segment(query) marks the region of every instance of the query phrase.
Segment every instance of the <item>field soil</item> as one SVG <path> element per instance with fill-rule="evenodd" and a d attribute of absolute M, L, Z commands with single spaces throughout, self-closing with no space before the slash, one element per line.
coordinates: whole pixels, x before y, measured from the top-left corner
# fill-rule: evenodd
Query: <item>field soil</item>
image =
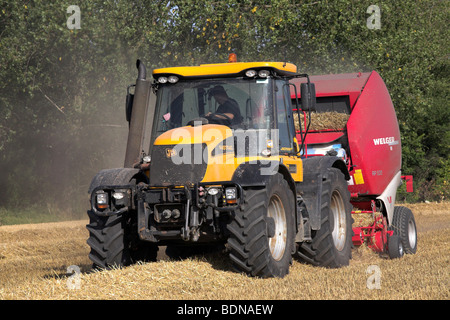
<path fill-rule="evenodd" d="M 449 203 L 407 204 L 414 213 L 418 231 L 418 247 L 416 255 L 406 255 L 403 259 L 390 260 L 380 256 L 364 246 L 353 249 L 350 266 L 339 269 L 327 269 L 303 264 L 295 259 L 288 275 L 282 279 L 265 279 L 253 278 L 232 271 L 226 252 L 217 252 L 201 255 L 178 261 L 168 260 L 161 247 L 158 262 L 136 264 L 129 267 L 111 270 L 93 271 L 88 256 L 90 250 L 86 242 L 88 235 L 86 228 L 87 220 L 26 225 L 0 226 L 0 300 L 45 299 L 60 300 L 71 299 L 103 299 L 194 300 L 199 299 L 226 300 L 230 299 L 285 300 L 314 299 L 415 299 L 426 300 L 433 299 L 448 300 L 450 296 L 450 214 Z"/>

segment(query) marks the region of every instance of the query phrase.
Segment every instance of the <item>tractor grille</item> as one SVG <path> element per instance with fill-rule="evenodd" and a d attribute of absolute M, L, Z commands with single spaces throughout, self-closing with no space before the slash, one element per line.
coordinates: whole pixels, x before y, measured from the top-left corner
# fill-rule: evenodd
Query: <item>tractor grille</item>
<path fill-rule="evenodd" d="M 150 170 L 150 186 L 168 186 L 172 185 L 179 186 L 200 182 L 204 177 L 207 167 L 207 159 L 208 155 L 206 151 L 207 147 L 206 144 L 180 144 L 176 145 L 154 145 L 152 152 Z"/>

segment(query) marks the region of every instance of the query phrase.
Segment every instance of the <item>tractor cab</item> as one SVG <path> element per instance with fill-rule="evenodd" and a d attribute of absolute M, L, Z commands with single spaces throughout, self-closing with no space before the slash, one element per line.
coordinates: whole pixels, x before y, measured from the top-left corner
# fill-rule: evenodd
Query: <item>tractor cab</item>
<path fill-rule="evenodd" d="M 267 141 L 272 152 L 295 155 L 299 153 L 292 112 L 290 93 L 292 85 L 288 81 L 294 77 L 305 76 L 296 74 L 297 69 L 295 65 L 289 63 L 275 62 L 256 62 L 244 63 L 232 62 L 221 64 L 207 64 L 191 67 L 180 67 L 157 69 L 153 71 L 154 82 L 153 87 L 157 95 L 151 134 L 150 148 L 155 144 L 155 140 L 164 133 L 173 129 L 190 126 L 213 124 L 226 126 L 235 131 L 267 131 Z M 276 132 L 276 138 L 270 135 Z"/>

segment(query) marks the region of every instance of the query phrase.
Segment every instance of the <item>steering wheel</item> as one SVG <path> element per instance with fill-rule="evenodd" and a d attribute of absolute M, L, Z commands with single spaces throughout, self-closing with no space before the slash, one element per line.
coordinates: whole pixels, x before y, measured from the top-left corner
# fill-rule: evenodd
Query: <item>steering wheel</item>
<path fill-rule="evenodd" d="M 222 124 L 227 121 L 230 125 L 232 122 L 232 118 L 231 118 L 227 115 L 223 113 L 215 113 L 206 117 L 209 121 L 211 123 Z M 222 117 L 217 117 L 220 116 Z"/>
<path fill-rule="evenodd" d="M 187 124 L 188 126 L 201 125 L 205 125 L 209 123 L 209 120 L 205 117 L 200 117 L 190 120 Z"/>

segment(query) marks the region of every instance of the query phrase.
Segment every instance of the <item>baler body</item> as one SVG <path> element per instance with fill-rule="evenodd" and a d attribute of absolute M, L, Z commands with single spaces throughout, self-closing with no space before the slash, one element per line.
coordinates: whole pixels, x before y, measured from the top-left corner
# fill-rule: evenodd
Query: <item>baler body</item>
<path fill-rule="evenodd" d="M 389 93 L 383 80 L 375 70 L 369 73 L 359 73 L 311 76 L 311 82 L 315 83 L 317 100 L 316 109 L 317 113 L 334 111 L 340 113 L 347 113 L 349 117 L 345 126 L 339 129 L 324 129 L 318 130 L 310 129 L 305 139 L 306 147 L 305 157 L 325 155 L 321 150 L 328 150 L 332 147 L 344 149 L 350 175 L 349 188 L 352 195 L 356 197 L 378 196 L 382 194 L 401 169 L 401 149 L 400 134 L 396 114 Z M 304 80 L 294 80 L 294 82 L 304 82 Z M 299 131 L 296 138 L 300 140 Z M 294 94 L 290 97 L 295 98 Z"/>

